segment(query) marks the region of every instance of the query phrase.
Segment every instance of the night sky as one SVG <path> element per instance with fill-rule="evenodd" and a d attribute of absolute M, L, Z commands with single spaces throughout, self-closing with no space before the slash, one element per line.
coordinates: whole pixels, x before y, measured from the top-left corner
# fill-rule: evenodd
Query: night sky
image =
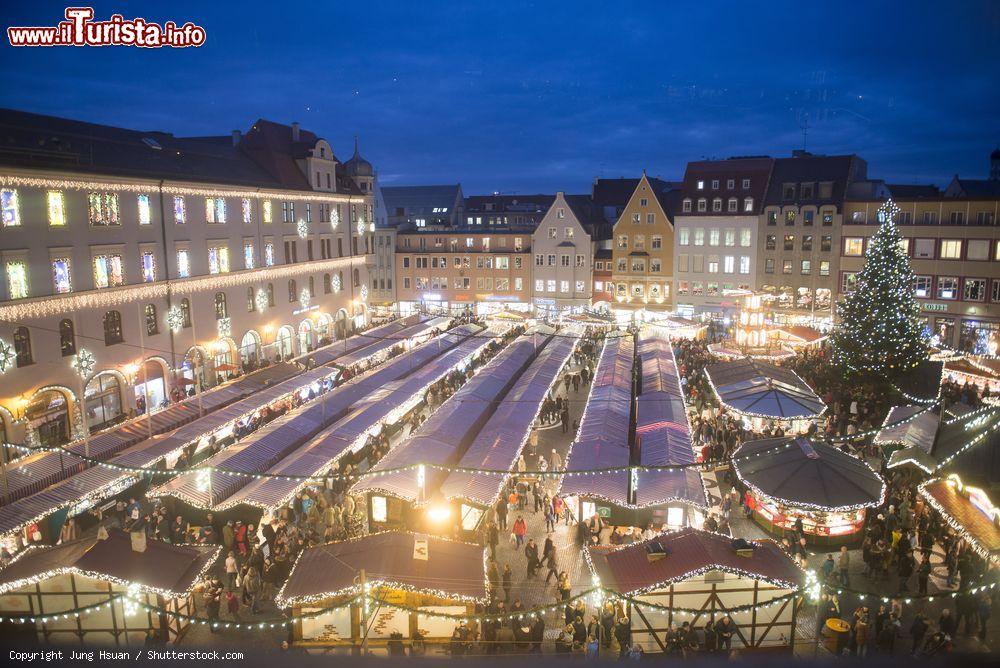
<path fill-rule="evenodd" d="M 207 29 L 207 45 L 194 49 L 82 48 L 12 49 L 3 38 L 0 61 L 4 75 L 0 106 L 176 135 L 216 135 L 247 129 L 258 117 L 301 124 L 330 140 L 341 161 L 351 157 L 353 135 L 360 135 L 363 154 L 376 165 L 383 185 L 461 182 L 466 193 L 587 192 L 594 176 L 636 176 L 644 167 L 651 175 L 680 178 L 687 160 L 753 154 L 784 156 L 803 145 L 803 127 L 808 119 L 807 149 L 821 153 L 858 153 L 869 161 L 869 175 L 895 182 L 946 184 L 953 174 L 985 179 L 989 153 L 1000 140 L 1000 2 L 666 2 L 431 2 L 423 0 L 353 2 L 101 2 L 92 3 L 100 20 L 115 12 L 156 21 L 195 22 Z M 4 25 L 56 25 L 65 3 L 4 1 Z"/>

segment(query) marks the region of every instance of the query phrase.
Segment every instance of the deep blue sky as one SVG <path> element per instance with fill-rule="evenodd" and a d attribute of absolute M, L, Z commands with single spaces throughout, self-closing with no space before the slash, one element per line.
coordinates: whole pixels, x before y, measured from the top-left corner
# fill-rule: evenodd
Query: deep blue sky
<path fill-rule="evenodd" d="M 139 129 L 160 129 L 182 135 L 226 134 L 261 117 L 287 122 L 296 120 L 330 140 L 342 161 L 350 157 L 352 135 L 360 134 L 363 154 L 377 166 L 383 184 L 461 182 L 466 192 L 586 192 L 594 176 L 635 176 L 643 169 L 666 178 L 681 176 L 687 160 L 741 154 L 786 155 L 803 144 L 801 125 L 808 114 L 808 148 L 819 153 L 858 153 L 869 160 L 870 175 L 896 181 L 945 184 L 954 173 L 984 179 L 989 153 L 1000 140 L 1000 3 L 992 0 L 939 2 L 663 2 L 499 1 L 479 2 L 381 1 L 107 2 L 93 2 L 99 19 L 116 11 L 161 22 L 190 20 L 207 28 L 208 44 L 198 49 L 85 48 L 11 49 L 4 35 L 0 64 L 4 77 L 0 105 Z M 65 3 L 4 1 L 5 25 L 53 25 L 61 18 Z"/>

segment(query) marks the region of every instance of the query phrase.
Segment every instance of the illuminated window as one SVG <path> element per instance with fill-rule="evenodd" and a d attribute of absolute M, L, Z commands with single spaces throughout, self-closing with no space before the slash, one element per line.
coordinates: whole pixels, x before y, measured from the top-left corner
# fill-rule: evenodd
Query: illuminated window
<path fill-rule="evenodd" d="M 694 246 L 703 246 L 705 242 L 705 230 L 702 228 L 696 228 L 694 231 Z"/>
<path fill-rule="evenodd" d="M 960 259 L 962 250 L 962 241 L 960 240 L 945 239 L 941 241 L 940 259 Z"/>
<path fill-rule="evenodd" d="M 175 196 L 173 202 L 175 224 L 185 224 L 186 220 L 186 214 L 185 201 L 182 196 Z"/>
<path fill-rule="evenodd" d="M 252 242 L 244 242 L 244 265 L 246 269 L 253 269 L 255 264 L 255 257 L 254 248 Z"/>
<path fill-rule="evenodd" d="M 15 260 L 6 262 L 6 269 L 9 299 L 21 299 L 28 297 L 27 267 L 25 262 L 20 260 Z"/>
<path fill-rule="evenodd" d="M 190 269 L 189 252 L 185 249 L 181 249 L 177 251 L 177 266 L 178 276 L 181 278 L 186 278 L 190 276 Z"/>
<path fill-rule="evenodd" d="M 724 256 L 723 269 L 724 273 L 734 273 L 735 269 L 735 256 Z"/>
<path fill-rule="evenodd" d="M 156 280 L 156 270 L 154 253 L 150 251 L 142 252 L 142 274 L 144 282 L 152 282 Z"/>
<path fill-rule="evenodd" d="M 123 335 L 121 315 L 118 310 L 113 310 L 106 313 L 103 320 L 105 344 L 107 346 L 118 344 L 123 342 Z"/>
<path fill-rule="evenodd" d="M 252 222 L 252 214 L 251 203 L 249 199 L 243 198 L 241 201 L 242 217 L 243 223 L 248 224 Z"/>
<path fill-rule="evenodd" d="M 740 229 L 740 247 L 750 247 L 751 243 L 752 233 L 750 229 Z"/>
<path fill-rule="evenodd" d="M 103 288 L 124 285 L 124 278 L 122 258 L 120 254 L 102 254 L 94 257 L 93 264 L 94 284 L 96 288 Z"/>
<path fill-rule="evenodd" d="M 263 223 L 268 224 L 272 223 L 272 202 L 269 200 L 264 200 L 262 203 L 262 213 Z"/>
<path fill-rule="evenodd" d="M 744 199 L 744 212 L 748 213 L 752 213 L 754 208 L 753 199 L 754 198 L 748 197 Z"/>
<path fill-rule="evenodd" d="M 120 223 L 119 216 L 118 195 L 114 193 L 98 193 L 94 192 L 88 194 L 88 217 L 91 225 L 96 226 L 118 226 Z"/>
<path fill-rule="evenodd" d="M 65 226 L 66 222 L 65 213 L 65 201 L 63 193 L 59 191 L 49 191 L 47 194 L 47 204 L 49 225 L 55 227 Z"/>
<path fill-rule="evenodd" d="M 266 242 L 265 245 L 264 254 L 265 266 L 269 267 L 274 265 L 274 246 L 272 242 Z"/>
<path fill-rule="evenodd" d="M 740 256 L 739 265 L 739 274 L 750 274 L 750 256 Z"/>
<path fill-rule="evenodd" d="M 16 190 L 10 189 L 4 189 L 0 191 L 0 213 L 4 227 L 18 226 L 21 224 L 19 210 L 18 194 Z"/>
<path fill-rule="evenodd" d="M 830 261 L 820 261 L 820 276 L 830 276 Z"/>
<path fill-rule="evenodd" d="M 72 286 L 70 266 L 70 260 L 67 258 L 60 258 L 52 260 L 53 283 L 55 293 L 68 293 L 72 291 Z"/>
<path fill-rule="evenodd" d="M 931 297 L 932 283 L 932 277 L 928 275 L 918 275 L 914 277 L 913 287 L 915 296 L 919 298 L 927 298 Z"/>
<path fill-rule="evenodd" d="M 150 337 L 159 333 L 159 326 L 156 306 L 150 303 L 145 306 L 145 318 L 146 334 Z"/>
<path fill-rule="evenodd" d="M 688 246 L 690 243 L 690 229 L 686 227 L 682 227 L 678 229 L 678 245 L 683 246 Z"/>
<path fill-rule="evenodd" d="M 205 202 L 206 222 L 210 223 L 223 224 L 226 222 L 226 207 L 224 198 L 206 198 Z"/>
<path fill-rule="evenodd" d="M 967 301 L 984 301 L 986 296 L 986 291 L 987 283 L 986 279 L 975 278 L 975 279 L 966 278 L 964 281 L 963 299 Z"/>
<path fill-rule="evenodd" d="M 371 498 L 372 518 L 373 522 L 382 523 L 387 522 L 388 515 L 387 508 L 387 498 L 383 496 L 378 496 L 374 495 L 369 498 Z"/>
<path fill-rule="evenodd" d="M 209 266 L 209 270 L 210 274 L 228 273 L 230 271 L 228 246 L 213 246 L 208 248 Z"/>
<path fill-rule="evenodd" d="M 719 246 L 720 242 L 720 230 L 717 228 L 713 228 L 709 230 L 709 246 Z"/>
<path fill-rule="evenodd" d="M 858 257 L 864 255 L 864 239 L 860 237 L 846 237 L 844 240 L 844 256 L 853 256 Z"/>
<path fill-rule="evenodd" d="M 937 282 L 937 299 L 952 300 L 957 299 L 958 293 L 958 279 L 955 277 L 938 277 Z"/>
<path fill-rule="evenodd" d="M 149 196 L 143 194 L 137 196 L 138 222 L 141 225 L 151 225 L 151 213 Z"/>

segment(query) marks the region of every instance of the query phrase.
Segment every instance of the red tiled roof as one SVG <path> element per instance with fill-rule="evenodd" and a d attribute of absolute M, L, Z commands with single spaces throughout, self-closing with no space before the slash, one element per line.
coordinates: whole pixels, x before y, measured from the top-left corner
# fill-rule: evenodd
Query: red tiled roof
<path fill-rule="evenodd" d="M 755 541 L 756 548 L 751 557 L 744 557 L 737 554 L 729 537 L 692 528 L 686 528 L 662 534 L 648 540 L 622 547 L 587 547 L 592 569 L 598 576 L 603 587 L 625 595 L 651 590 L 697 576 L 711 570 L 715 570 L 742 575 L 748 573 L 751 577 L 796 588 L 803 582 L 804 573 L 783 551 L 774 540 Z M 648 561 L 646 546 L 652 543 L 659 543 L 668 551 L 669 555 L 654 561 Z"/>

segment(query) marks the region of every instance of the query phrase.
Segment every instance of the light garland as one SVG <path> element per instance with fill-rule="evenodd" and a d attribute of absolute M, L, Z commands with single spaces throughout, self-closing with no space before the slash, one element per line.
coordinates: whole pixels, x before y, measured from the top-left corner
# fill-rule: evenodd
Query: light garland
<path fill-rule="evenodd" d="M 132 183 L 89 181 L 74 179 L 60 179 L 29 177 L 6 174 L 0 176 L 0 187 L 25 187 L 60 190 L 98 191 L 147 193 L 154 194 L 161 192 L 172 195 L 204 197 L 226 197 L 262 200 L 275 199 L 289 201 L 328 202 L 338 204 L 347 204 L 357 201 L 364 202 L 366 198 L 353 195 L 337 195 L 313 191 L 299 192 L 283 190 L 243 190 L 219 188 L 199 188 L 175 186 L 162 186 L 158 183 Z"/>
<path fill-rule="evenodd" d="M 139 284 L 33 298 L 0 305 L 0 321 L 16 322 L 90 309 L 105 309 L 139 301 L 147 301 L 166 298 L 168 293 L 187 294 L 243 286 L 286 278 L 353 267 L 364 263 L 364 256 L 346 256 L 339 258 L 309 261 L 302 263 L 258 268 L 182 279 L 172 279 L 151 284 Z"/>
<path fill-rule="evenodd" d="M 707 369 L 703 369 L 703 374 L 712 390 L 718 404 L 722 407 L 740 415 L 764 419 L 777 422 L 790 423 L 797 421 L 811 421 L 819 418 L 827 412 L 828 408 L 807 382 L 792 369 L 783 369 L 794 375 L 799 382 L 811 392 L 816 401 L 823 406 L 819 413 L 805 416 L 784 417 L 758 413 L 737 408 L 723 401 L 720 393 Z M 765 378 L 764 374 L 760 373 L 757 377 Z M 801 393 L 800 388 L 794 388 L 797 392 Z M 777 392 L 777 388 L 771 387 L 771 390 Z"/>

